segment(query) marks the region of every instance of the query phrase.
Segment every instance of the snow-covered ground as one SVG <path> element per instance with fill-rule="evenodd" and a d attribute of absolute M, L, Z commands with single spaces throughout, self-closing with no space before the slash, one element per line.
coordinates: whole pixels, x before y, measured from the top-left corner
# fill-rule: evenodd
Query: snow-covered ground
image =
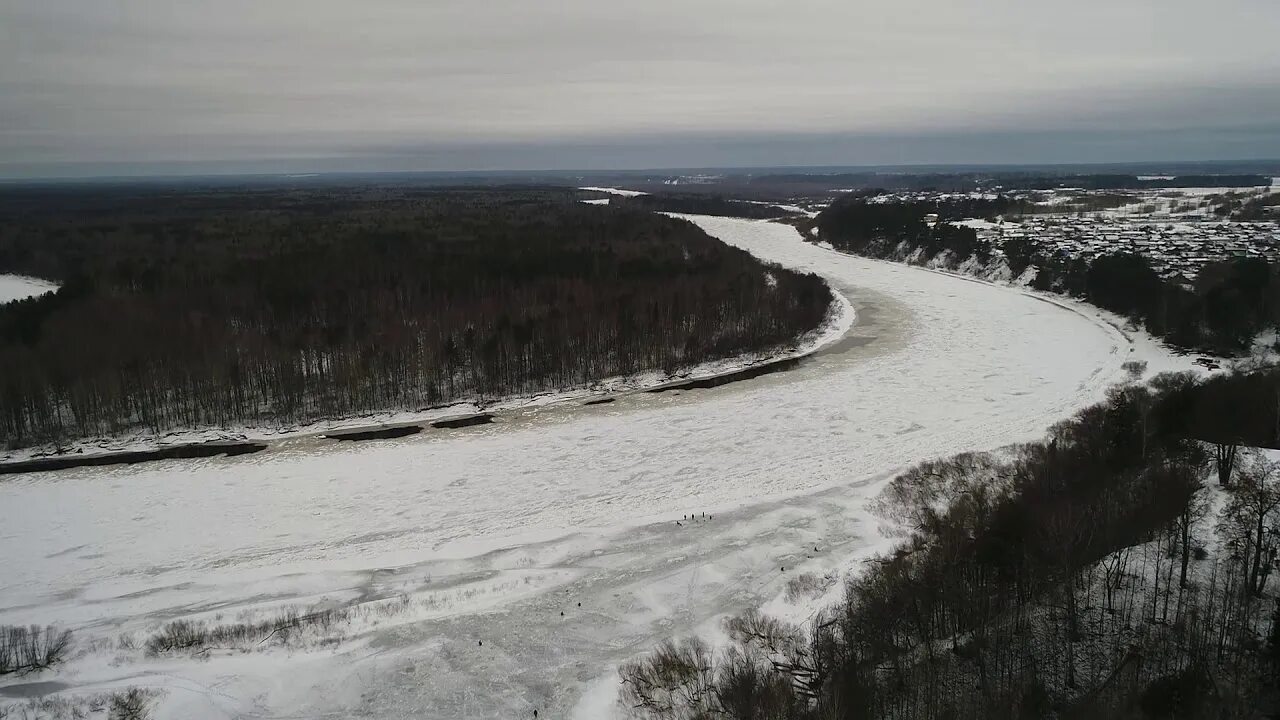
<path fill-rule="evenodd" d="M 887 542 L 864 505 L 895 471 L 920 460 L 1031 439 L 1123 378 L 1125 360 L 1148 360 L 1152 371 L 1190 367 L 1138 334 L 1130 337 L 1083 307 L 957 276 L 839 254 L 807 243 L 787 225 L 726 218 L 694 217 L 710 234 L 786 266 L 820 273 L 853 303 L 858 321 L 839 339 L 793 370 L 709 390 L 627 395 L 608 405 L 544 405 L 507 413 L 495 424 L 394 440 L 341 445 L 311 437 L 290 439 L 256 455 L 46 473 L 0 480 L 0 624 L 56 623 L 76 630 L 77 654 L 54 672 L 0 681 L 0 696 L 60 689 L 62 695 L 93 694 L 131 686 L 160 688 L 156 718 L 309 717 L 533 717 L 603 718 L 616 692 L 615 666 L 671 635 L 713 631 L 722 615 L 765 604 L 775 608 L 788 580 L 800 573 L 831 574 Z M 348 621 L 300 643 L 268 642 L 146 659 L 140 643 L 168 620 L 191 618 L 223 623 L 263 619 L 285 606 L 352 606 L 361 611 Z"/>
<path fill-rule="evenodd" d="M 15 275 L 0 274 L 0 304 L 39 295 L 56 290 L 58 285 L 39 279 Z"/>
<path fill-rule="evenodd" d="M 592 191 L 625 197 L 631 197 L 649 194 L 642 191 L 638 191 L 607 187 L 585 186 L 577 189 L 585 191 Z"/>

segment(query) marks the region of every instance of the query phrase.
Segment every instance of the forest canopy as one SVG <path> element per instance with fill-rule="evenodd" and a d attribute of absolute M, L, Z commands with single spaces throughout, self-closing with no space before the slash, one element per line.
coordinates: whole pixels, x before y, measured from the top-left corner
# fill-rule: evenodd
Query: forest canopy
<path fill-rule="evenodd" d="M 253 424 L 287 424 L 386 409 L 413 409 L 587 384 L 597 379 L 659 369 L 669 371 L 714 359 L 787 345 L 822 322 L 833 296 L 820 278 L 765 265 L 748 254 L 715 240 L 690 223 L 640 210 L 582 205 L 571 191 L 528 190 L 316 189 L 133 191 L 115 188 L 15 190 L 0 194 L 0 270 L 60 281 L 58 293 L 0 306 L 0 442 L 10 447 L 128 431 Z"/>

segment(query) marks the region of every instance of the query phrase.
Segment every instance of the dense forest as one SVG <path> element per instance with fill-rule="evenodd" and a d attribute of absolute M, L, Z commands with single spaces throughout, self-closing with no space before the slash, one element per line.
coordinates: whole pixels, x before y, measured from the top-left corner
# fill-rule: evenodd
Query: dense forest
<path fill-rule="evenodd" d="M 417 409 L 458 401 L 579 386 L 598 379 L 650 370 L 674 371 L 703 361 L 786 345 L 821 323 L 833 297 L 819 278 L 763 265 L 745 252 L 720 243 L 690 223 L 641 210 L 583 205 L 570 190 L 438 190 L 375 188 L 172 190 L 164 193 L 100 187 L 7 191 L 0 195 L 0 270 L 56 280 L 63 286 L 56 293 L 0 306 L 0 442 L 11 447 L 140 429 L 292 423 L 386 409 Z"/>
<path fill-rule="evenodd" d="M 868 190 L 841 198 L 822 211 L 814 221 L 820 237 L 842 251 L 879 258 L 893 257 L 903 246 L 919 250 L 926 260 L 946 251 L 958 261 L 973 255 L 983 262 L 991 256 L 991 247 L 979 239 L 974 229 L 954 225 L 947 222 L 967 218 L 995 217 L 1021 206 L 1021 202 L 1010 198 L 882 202 L 875 199 L 879 190 Z M 938 215 L 938 223 L 926 223 L 926 215 Z"/>
<path fill-rule="evenodd" d="M 866 563 L 847 584 L 844 600 L 797 627 L 752 612 L 726 622 L 729 646 L 717 653 L 697 640 L 673 642 L 622 668 L 623 700 L 642 717 L 823 720 L 874 718 L 924 719 L 1053 718 L 1180 720 L 1275 717 L 1280 681 L 1280 612 L 1272 574 L 1280 547 L 1280 465 L 1223 437 L 1200 442 L 1205 432 L 1275 439 L 1280 372 L 1273 370 L 1200 381 L 1188 374 L 1157 376 L 1151 384 L 1116 387 L 1107 400 L 1054 427 L 1046 440 L 996 454 L 971 454 L 925 463 L 892 480 L 878 500 L 880 514 L 908 532 L 893 552 Z"/>
<path fill-rule="evenodd" d="M 1047 253 L 1029 240 L 1007 240 L 1003 249 L 1012 275 L 1018 276 L 1033 265 L 1037 271 L 1031 285 L 1037 289 L 1068 294 L 1124 316 L 1176 346 L 1232 355 L 1246 350 L 1260 332 L 1280 326 L 1280 269 L 1259 258 L 1238 258 L 1206 264 L 1192 285 L 1159 276 L 1144 257 L 1128 254 L 1107 255 L 1095 259 L 1067 258 Z M 932 202 L 872 202 L 866 196 L 853 195 L 833 203 L 813 221 L 822 239 L 845 251 L 877 258 L 900 258 L 913 254 L 918 262 L 927 262 L 945 251 L 956 264 L 970 257 L 984 263 L 991 258 L 991 249 L 972 229 L 945 222 L 961 218 L 993 218 L 1019 206 L 1016 201 L 1000 198 L 992 200 L 952 200 Z M 927 214 L 939 214 L 939 222 L 931 226 L 924 221 Z"/>

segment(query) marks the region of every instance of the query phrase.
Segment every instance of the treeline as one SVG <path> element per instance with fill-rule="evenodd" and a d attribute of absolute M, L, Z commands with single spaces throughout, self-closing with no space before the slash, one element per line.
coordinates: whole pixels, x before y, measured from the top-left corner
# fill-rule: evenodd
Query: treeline
<path fill-rule="evenodd" d="M 980 183 L 989 178 L 988 174 L 968 173 L 886 173 L 867 172 L 813 173 L 780 173 L 760 175 L 750 179 L 751 184 L 764 185 L 784 185 L 811 186 L 827 189 L 860 189 L 883 188 L 893 190 L 932 191 L 968 191 L 978 188 Z"/>
<path fill-rule="evenodd" d="M 1137 190 L 1141 189 L 1219 187 L 1248 187 L 1269 186 L 1271 177 L 1254 174 L 1190 174 L 1157 178 L 1124 173 L 1074 173 L 1050 174 L 1027 172 L 978 172 L 906 173 L 876 172 L 767 174 L 751 178 L 751 184 L 774 186 L 794 186 L 814 190 L 883 188 L 901 191 L 965 192 L 995 188 L 1033 190 L 1046 190 L 1064 188 L 1078 188 L 1088 190 Z"/>
<path fill-rule="evenodd" d="M 1031 264 L 1037 268 L 1032 288 L 1068 294 L 1128 318 L 1174 346 L 1231 355 L 1247 351 L 1258 334 L 1280 325 L 1280 269 L 1261 258 L 1235 258 L 1206 264 L 1191 284 L 1159 276 L 1145 257 L 1131 254 L 1104 255 L 1090 261 L 1052 256 L 1027 248 L 1028 243 L 1013 241 L 1004 245 L 1009 264 L 1015 276 Z"/>
<path fill-rule="evenodd" d="M 1161 277 L 1146 258 L 1130 254 L 1103 255 L 1091 261 L 1046 252 L 1032 239 L 1007 239 L 1002 247 L 1010 271 L 1015 278 L 1034 265 L 1033 288 L 1070 295 L 1129 318 L 1175 346 L 1231 355 L 1248 350 L 1258 333 L 1280 326 L 1280 270 L 1262 258 L 1235 258 L 1206 264 L 1192 284 Z M 930 202 L 875 202 L 873 198 L 854 195 L 834 203 L 814 220 L 820 238 L 841 250 L 871 257 L 927 263 L 945 252 L 952 267 L 971 257 L 984 264 L 992 259 L 992 248 L 971 229 L 950 224 L 945 221 L 961 218 L 993 218 L 1019 208 L 1019 201 L 1000 198 L 993 200 L 964 199 Z M 924 221 L 927 214 L 938 214 L 940 221 L 932 227 Z"/>
<path fill-rule="evenodd" d="M 0 194 L 0 270 L 59 280 L 63 287 L 52 295 L 0 306 L 0 441 L 9 446 L 143 429 L 293 423 L 387 409 L 416 409 L 453 402 L 582 385 L 606 377 L 659 369 L 668 371 L 713 359 L 785 345 L 822 322 L 832 298 L 821 279 L 769 266 L 708 236 L 691 223 L 637 210 L 584 205 L 572 191 L 450 191 L 327 189 L 152 193 L 89 190 Z"/>
<path fill-rule="evenodd" d="M 1189 432 L 1221 418 L 1195 409 L 1217 407 L 1211 389 L 1188 375 L 1158 376 L 1151 386 L 1117 387 L 1105 401 L 1054 427 L 1045 441 L 1020 447 L 1011 455 L 966 455 L 922 465 L 895 479 L 882 495 L 879 510 L 911 530 L 893 552 L 869 562 L 848 584 L 844 601 L 797 627 L 751 613 L 728 622 L 729 648 L 716 654 L 696 641 L 672 643 L 622 668 L 623 700 L 644 717 L 826 720 L 862 718 L 970 718 L 1211 719 L 1263 717 L 1274 710 L 1280 670 L 1280 620 L 1271 579 L 1280 542 L 1280 467 L 1253 453 L 1227 467 L 1225 489 L 1205 486 L 1210 457 Z M 1238 376 L 1222 382 L 1267 386 L 1268 392 L 1250 402 L 1273 405 L 1280 392 L 1280 374 Z"/>
<path fill-rule="evenodd" d="M 880 202 L 875 199 L 878 189 L 842 197 L 822 211 L 814 221 L 822 239 L 842 251 L 879 258 L 891 258 L 903 252 L 917 251 L 926 260 L 946 251 L 957 261 L 973 256 L 984 262 L 990 258 L 992 248 L 971 228 L 954 225 L 947 222 L 967 218 L 995 218 L 1023 205 L 1021 201 L 1002 197 L 991 199 L 965 198 L 938 200 Z M 931 224 L 925 220 L 927 215 L 938 215 L 938 222 Z"/>
<path fill-rule="evenodd" d="M 1072 193 L 1068 191 L 1065 202 L 1049 203 L 1038 203 L 1026 202 L 1020 207 L 1014 208 L 1005 216 L 1017 216 L 1043 214 L 1058 214 L 1071 213 L 1076 214 L 1095 213 L 1134 204 L 1141 201 L 1141 196 L 1129 193 L 1087 192 Z"/>
<path fill-rule="evenodd" d="M 1086 190 L 1129 190 L 1219 187 L 1234 188 L 1248 188 L 1271 185 L 1271 178 L 1265 176 L 1250 174 L 1226 175 L 1183 175 L 1155 178 L 1123 174 L 1095 174 L 1089 175 L 1054 176 L 1038 177 L 1025 176 L 1016 183 L 1017 188 L 1045 190 L 1059 188 L 1078 188 Z"/>
<path fill-rule="evenodd" d="M 1235 199 L 1230 200 L 1217 208 L 1219 214 L 1229 214 L 1233 220 L 1248 222 L 1272 220 L 1280 220 L 1280 193 L 1274 193 L 1242 202 Z"/>
<path fill-rule="evenodd" d="M 730 199 L 713 195 L 663 193 L 611 198 L 610 205 L 660 212 L 707 215 L 753 219 L 774 219 L 796 214 L 793 212 L 777 206 L 764 203 Z"/>

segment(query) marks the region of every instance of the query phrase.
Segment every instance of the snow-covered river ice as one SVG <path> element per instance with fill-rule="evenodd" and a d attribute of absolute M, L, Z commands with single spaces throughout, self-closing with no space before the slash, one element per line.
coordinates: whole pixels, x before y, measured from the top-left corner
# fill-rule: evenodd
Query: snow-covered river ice
<path fill-rule="evenodd" d="M 35 296 L 48 292 L 56 290 L 57 286 L 46 281 L 22 276 L 6 274 L 0 274 L 0 304 Z"/>
<path fill-rule="evenodd" d="M 1085 308 L 940 273 L 837 254 L 802 241 L 793 228 L 775 223 L 696 217 L 710 234 L 786 266 L 820 273 L 855 306 L 858 320 L 846 335 L 792 370 L 707 390 L 627 395 L 607 406 L 553 405 L 504 415 L 492 425 L 354 445 L 299 437 L 257 455 L 44 473 L 0 481 L 0 624 L 56 623 L 76 630 L 78 654 L 56 672 L 2 683 L 54 681 L 82 694 L 136 685 L 164 688 L 156 718 L 337 717 L 523 718 L 606 717 L 617 688 L 615 666 L 668 637 L 696 632 L 714 636 L 718 617 L 760 605 L 802 621 L 813 603 L 788 604 L 782 591 L 790 576 L 846 571 L 887 541 L 865 506 L 892 472 L 925 459 L 1033 439 L 1123 378 L 1125 360 L 1147 359 L 1155 370 L 1184 365 L 1141 337 L 1132 340 Z M 143 637 L 173 618 L 260 618 L 281 607 L 326 602 L 379 608 L 350 621 L 341 643 L 152 659 L 119 644 L 120 636 Z"/>

